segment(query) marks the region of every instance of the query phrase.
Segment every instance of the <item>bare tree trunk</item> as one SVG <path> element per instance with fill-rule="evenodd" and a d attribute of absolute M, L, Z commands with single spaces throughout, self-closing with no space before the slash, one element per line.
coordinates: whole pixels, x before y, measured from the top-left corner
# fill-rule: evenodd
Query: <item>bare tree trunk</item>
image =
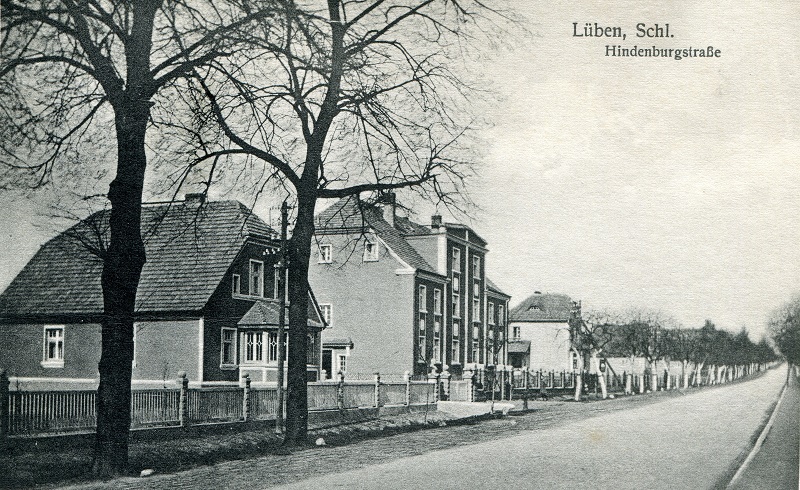
<path fill-rule="evenodd" d="M 686 389 L 689 387 L 689 380 L 690 376 L 689 365 L 689 361 L 687 360 L 683 360 L 682 362 L 683 388 Z"/>
<path fill-rule="evenodd" d="M 311 192 L 298 189 L 297 214 L 295 225 L 289 245 L 290 262 L 289 273 L 289 295 L 290 299 L 289 316 L 287 370 L 287 404 L 285 445 L 305 444 L 308 429 L 307 374 L 307 360 L 308 278 L 312 239 L 314 231 L 314 212 L 316 199 L 313 186 Z"/>
<path fill-rule="evenodd" d="M 650 376 L 650 381 L 651 385 L 650 387 L 651 391 L 657 391 L 658 387 L 658 380 L 657 361 L 651 361 L 650 364 L 651 369 Z"/>
<path fill-rule="evenodd" d="M 132 101 L 124 110 L 117 109 L 116 126 L 118 149 L 117 175 L 111 184 L 108 197 L 111 203 L 110 222 L 110 245 L 104 263 L 101 281 L 104 301 L 104 313 L 101 325 L 102 346 L 99 367 L 99 384 L 97 396 L 97 422 L 93 468 L 95 474 L 104 476 L 119 475 L 126 471 L 128 455 L 128 436 L 130 424 L 131 383 L 133 352 L 133 329 L 136 293 L 145 259 L 145 252 L 141 234 L 141 206 L 146 160 L 144 143 L 149 111 L 148 102 Z"/>
<path fill-rule="evenodd" d="M 584 370 L 584 363 L 583 356 L 578 355 L 579 363 L 576 375 L 575 384 L 574 397 L 574 401 L 580 401 L 583 388 L 583 378 L 582 374 Z"/>
<path fill-rule="evenodd" d="M 599 359 L 594 354 L 592 357 L 594 361 L 594 365 L 597 372 L 598 378 L 600 384 L 601 392 L 602 399 L 606 399 L 608 395 L 605 376 L 599 369 Z"/>

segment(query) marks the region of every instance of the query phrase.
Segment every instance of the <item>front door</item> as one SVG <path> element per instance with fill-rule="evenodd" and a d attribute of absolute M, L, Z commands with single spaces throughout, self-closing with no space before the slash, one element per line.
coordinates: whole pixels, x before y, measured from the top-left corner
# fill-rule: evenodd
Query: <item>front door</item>
<path fill-rule="evenodd" d="M 332 366 L 332 349 L 323 349 L 322 354 L 322 368 L 325 372 L 325 379 L 332 379 L 333 364 Z"/>

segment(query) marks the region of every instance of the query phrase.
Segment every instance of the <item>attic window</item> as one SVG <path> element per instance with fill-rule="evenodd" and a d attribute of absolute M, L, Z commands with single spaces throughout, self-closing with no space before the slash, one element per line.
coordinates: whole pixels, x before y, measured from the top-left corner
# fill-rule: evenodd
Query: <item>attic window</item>
<path fill-rule="evenodd" d="M 378 243 L 370 241 L 366 241 L 365 243 L 363 259 L 366 262 L 377 261 L 379 257 L 378 254 Z"/>
<path fill-rule="evenodd" d="M 529 312 L 531 310 L 541 310 L 541 306 L 539 305 L 533 305 L 528 308 Z"/>
<path fill-rule="evenodd" d="M 241 276 L 238 274 L 233 274 L 232 277 L 232 294 L 237 295 L 241 294 Z"/>
<path fill-rule="evenodd" d="M 263 273 L 264 269 L 263 262 L 250 259 L 250 265 L 249 272 L 250 274 L 249 291 L 250 296 L 256 296 L 263 297 L 264 275 Z"/>
<path fill-rule="evenodd" d="M 319 252 L 318 263 L 332 263 L 332 244 L 319 244 Z"/>

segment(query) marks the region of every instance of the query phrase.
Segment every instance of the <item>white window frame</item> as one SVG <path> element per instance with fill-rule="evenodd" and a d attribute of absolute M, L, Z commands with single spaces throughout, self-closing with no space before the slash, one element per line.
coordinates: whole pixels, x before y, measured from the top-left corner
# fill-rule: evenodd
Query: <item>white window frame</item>
<path fill-rule="evenodd" d="M 236 367 L 237 343 L 237 328 L 222 327 L 220 333 L 220 365 L 221 369 L 228 369 Z M 226 343 L 230 345 L 231 362 L 225 362 L 225 347 Z M 226 342 L 225 336 L 226 332 L 232 333 L 230 341 Z"/>
<path fill-rule="evenodd" d="M 318 249 L 318 263 L 332 263 L 332 244 L 319 244 Z"/>
<path fill-rule="evenodd" d="M 338 373 L 339 372 L 346 373 L 347 365 L 347 357 L 349 357 L 345 354 L 337 354 L 337 367 L 336 372 Z"/>
<path fill-rule="evenodd" d="M 505 312 L 505 306 L 501 304 L 497 306 L 498 314 L 498 325 L 503 326 L 505 325 L 505 320 L 504 316 Z"/>
<path fill-rule="evenodd" d="M 332 327 L 332 304 L 327 303 L 323 304 L 319 304 L 320 310 L 322 314 L 323 319 L 325 322 L 327 327 L 330 328 Z"/>
<path fill-rule="evenodd" d="M 418 337 L 419 359 L 423 361 L 427 361 L 426 353 L 427 349 L 427 312 L 420 311 L 418 318 Z"/>
<path fill-rule="evenodd" d="M 267 336 L 266 343 L 266 348 L 267 352 L 266 359 L 268 363 L 277 363 L 278 357 L 278 330 L 272 331 L 271 330 L 266 332 Z"/>
<path fill-rule="evenodd" d="M 242 334 L 243 337 L 242 342 L 242 364 L 253 365 L 260 365 L 264 363 L 265 356 L 264 347 L 265 347 L 264 336 L 264 331 L 243 331 Z M 248 345 L 247 338 L 248 334 L 253 336 L 252 351 L 252 359 L 248 358 Z M 260 335 L 260 345 L 258 342 L 258 338 Z"/>
<path fill-rule="evenodd" d="M 453 318 L 461 318 L 461 310 L 460 306 L 461 306 L 460 296 L 457 292 L 453 292 L 452 297 L 453 312 L 452 313 Z"/>
<path fill-rule="evenodd" d="M 451 350 L 451 364 L 460 363 L 460 341 L 459 337 L 455 337 L 452 339 Z"/>
<path fill-rule="evenodd" d="M 237 296 L 242 294 L 241 291 L 241 275 L 239 274 L 232 274 L 232 295 Z"/>
<path fill-rule="evenodd" d="M 473 315 L 472 321 L 478 323 L 482 322 L 481 321 L 481 316 L 480 299 L 479 297 L 475 297 L 473 298 L 473 302 L 472 317 Z"/>
<path fill-rule="evenodd" d="M 248 284 L 249 288 L 248 292 L 250 296 L 264 297 L 264 288 L 265 270 L 264 263 L 265 262 L 253 259 L 249 259 L 249 267 L 248 271 L 249 273 L 248 280 L 249 278 Z M 260 274 L 258 278 L 257 291 L 253 291 L 254 279 L 253 265 L 257 263 L 260 267 Z"/>
<path fill-rule="evenodd" d="M 64 364 L 65 350 L 65 325 L 45 325 L 43 328 L 43 355 L 41 363 L 41 366 L 47 368 L 63 368 Z M 53 338 L 56 346 L 55 354 L 51 357 L 49 348 L 51 343 L 50 338 Z M 48 336 L 48 331 L 59 332 L 59 335 L 51 337 Z"/>
<path fill-rule="evenodd" d="M 487 316 L 488 316 L 487 320 L 489 325 L 495 325 L 495 307 L 494 303 L 490 302 L 488 302 L 488 311 Z"/>
<path fill-rule="evenodd" d="M 451 264 L 452 272 L 457 273 L 461 273 L 461 250 L 457 247 L 452 247 L 452 262 Z"/>
<path fill-rule="evenodd" d="M 427 313 L 427 287 L 424 285 L 420 285 L 418 289 L 418 294 L 419 312 L 423 313 Z"/>
<path fill-rule="evenodd" d="M 379 247 L 377 241 L 366 240 L 364 246 L 363 262 L 374 262 L 379 260 Z"/>
<path fill-rule="evenodd" d="M 473 278 L 478 279 L 481 277 L 481 257 L 477 255 L 473 255 L 472 260 L 472 272 Z"/>
<path fill-rule="evenodd" d="M 434 303 L 433 305 L 434 309 L 434 315 L 442 315 L 442 290 L 434 288 Z"/>
<path fill-rule="evenodd" d="M 519 326 L 513 326 L 512 329 L 512 335 L 515 341 L 516 340 L 520 340 L 521 336 L 521 327 Z"/>

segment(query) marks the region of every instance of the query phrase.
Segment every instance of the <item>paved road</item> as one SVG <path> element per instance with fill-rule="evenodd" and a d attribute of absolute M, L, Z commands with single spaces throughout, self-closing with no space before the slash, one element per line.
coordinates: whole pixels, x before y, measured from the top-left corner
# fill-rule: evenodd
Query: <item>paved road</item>
<path fill-rule="evenodd" d="M 786 371 L 777 369 L 757 379 L 716 388 L 689 391 L 687 395 L 674 392 L 624 398 L 598 403 L 580 404 L 542 401 L 542 412 L 490 421 L 471 426 L 445 427 L 359 442 L 355 444 L 299 452 L 288 456 L 273 455 L 249 460 L 226 462 L 178 473 L 91 483 L 80 488 L 150 488 L 155 489 L 196 488 L 264 488 L 287 484 L 289 488 L 381 488 L 557 488 L 710 488 L 725 483 L 733 473 L 732 462 L 744 459 L 755 434 L 780 391 Z"/>
<path fill-rule="evenodd" d="M 298 489 L 341 488 L 418 488 L 429 486 L 440 489 L 485 487 L 501 482 L 503 488 L 523 488 L 706 489 L 727 483 L 725 476 L 731 476 L 731 464 L 749 451 L 753 434 L 757 431 L 780 390 L 785 376 L 783 370 L 775 370 L 756 380 L 667 400 L 660 403 L 604 415 L 542 431 L 533 431 L 509 438 L 435 452 L 336 474 L 329 474 L 297 482 L 284 488 Z"/>
<path fill-rule="evenodd" d="M 800 475 L 798 466 L 800 466 L 800 381 L 793 379 L 790 383 L 779 407 L 772 427 L 764 441 L 763 445 L 752 461 L 746 468 L 739 480 L 732 486 L 730 490 L 751 490 L 778 489 L 795 490 L 800 488 Z"/>

